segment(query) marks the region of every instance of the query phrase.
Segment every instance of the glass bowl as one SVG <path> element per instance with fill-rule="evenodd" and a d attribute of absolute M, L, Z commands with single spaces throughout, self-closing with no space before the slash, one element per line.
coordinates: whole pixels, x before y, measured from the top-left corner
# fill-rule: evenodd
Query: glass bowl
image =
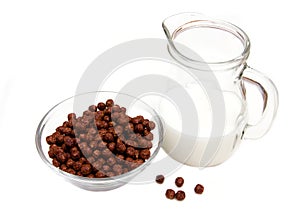
<path fill-rule="evenodd" d="M 59 175 L 69 182 L 83 189 L 93 191 L 105 191 L 114 189 L 126 184 L 134 177 L 147 167 L 158 153 L 162 139 L 163 127 L 160 119 L 157 113 L 148 105 L 139 99 L 126 94 L 108 91 L 96 91 L 77 95 L 60 102 L 47 112 L 39 124 L 36 133 L 36 147 L 39 154 L 44 163 Z M 67 114 L 74 112 L 76 115 L 81 116 L 84 111 L 87 110 L 90 105 L 96 105 L 100 102 L 104 102 L 108 99 L 113 99 L 115 103 L 122 107 L 126 107 L 126 114 L 132 117 L 140 115 L 144 116 L 144 118 L 155 122 L 156 126 L 154 130 L 152 130 L 153 138 L 150 158 L 148 159 L 142 164 L 136 168 L 126 173 L 108 178 L 91 178 L 74 175 L 61 170 L 53 165 L 51 159 L 48 154 L 49 146 L 46 141 L 46 137 L 52 134 L 58 126 L 61 126 L 64 121 L 67 121 Z"/>

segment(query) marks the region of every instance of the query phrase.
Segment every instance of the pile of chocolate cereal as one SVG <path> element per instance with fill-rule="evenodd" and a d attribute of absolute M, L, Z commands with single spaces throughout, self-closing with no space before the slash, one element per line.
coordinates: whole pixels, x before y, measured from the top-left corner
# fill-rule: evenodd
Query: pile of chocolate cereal
<path fill-rule="evenodd" d="M 117 176 L 132 170 L 144 163 L 151 155 L 150 149 L 152 148 L 153 133 L 150 132 L 155 128 L 155 123 L 146 119 L 140 115 L 132 118 L 126 114 L 126 108 L 115 105 L 113 99 L 108 99 L 105 103 L 101 102 L 96 105 L 91 105 L 80 117 L 71 112 L 68 116 L 68 120 L 63 123 L 62 126 L 57 127 L 55 132 L 46 138 L 47 143 L 50 145 L 48 154 L 52 161 L 53 165 L 68 173 L 80 176 L 92 178 L 101 178 Z"/>

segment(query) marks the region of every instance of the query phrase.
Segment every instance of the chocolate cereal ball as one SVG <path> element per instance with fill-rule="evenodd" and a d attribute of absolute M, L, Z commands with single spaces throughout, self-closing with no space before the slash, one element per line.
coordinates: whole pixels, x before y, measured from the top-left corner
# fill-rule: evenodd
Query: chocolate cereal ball
<path fill-rule="evenodd" d="M 198 194 L 202 194 L 204 190 L 204 186 L 200 184 L 197 184 L 194 189 L 195 193 Z"/>
<path fill-rule="evenodd" d="M 175 198 L 179 201 L 181 201 L 185 199 L 185 192 L 181 190 L 177 191 L 177 193 L 175 194 Z"/>
<path fill-rule="evenodd" d="M 174 199 L 175 195 L 175 191 L 171 189 L 167 189 L 165 194 L 166 198 L 171 199 L 171 200 Z"/>
<path fill-rule="evenodd" d="M 156 181 L 158 184 L 162 184 L 163 183 L 165 178 L 164 177 L 163 175 L 157 175 L 156 177 Z"/>
<path fill-rule="evenodd" d="M 183 183 L 184 185 L 184 179 L 182 177 L 178 177 L 175 179 L 175 183 L 177 187 L 182 187 Z"/>

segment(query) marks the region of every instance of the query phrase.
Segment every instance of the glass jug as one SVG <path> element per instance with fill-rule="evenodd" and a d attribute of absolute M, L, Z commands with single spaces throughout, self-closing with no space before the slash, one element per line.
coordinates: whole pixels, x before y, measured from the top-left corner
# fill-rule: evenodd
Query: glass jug
<path fill-rule="evenodd" d="M 245 32 L 238 27 L 228 22 L 212 19 L 196 13 L 183 13 L 166 18 L 163 22 L 163 28 L 168 40 L 168 50 L 171 56 L 179 63 L 192 70 L 196 78 L 185 83 L 186 90 L 193 96 L 194 103 L 197 110 L 197 116 L 189 115 L 199 122 L 195 136 L 188 130 L 180 130 L 181 124 L 176 124 L 176 120 L 165 102 L 161 101 L 159 112 L 163 116 L 165 133 L 162 145 L 167 154 L 176 160 L 187 165 L 200 167 L 213 166 L 220 164 L 229 158 L 243 139 L 258 139 L 267 133 L 276 115 L 278 104 L 278 92 L 272 81 L 261 73 L 248 66 L 246 62 L 250 51 L 250 41 Z M 261 116 L 256 124 L 250 124 L 249 117 L 249 106 L 247 100 L 245 83 L 257 87 L 262 96 L 263 102 Z M 176 88 L 170 88 L 168 92 L 176 92 Z M 177 78 L 184 81 L 183 76 Z M 203 87 L 198 89 L 200 83 Z"/>

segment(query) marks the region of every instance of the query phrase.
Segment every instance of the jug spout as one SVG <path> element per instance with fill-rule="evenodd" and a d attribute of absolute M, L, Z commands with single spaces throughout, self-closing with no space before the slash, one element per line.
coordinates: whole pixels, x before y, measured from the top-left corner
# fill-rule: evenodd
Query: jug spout
<path fill-rule="evenodd" d="M 175 38 L 183 32 L 195 26 L 197 22 L 203 21 L 205 20 L 205 16 L 201 14 L 197 13 L 189 13 L 185 12 L 187 13 L 182 13 L 174 15 L 168 17 L 162 22 L 162 26 L 168 41 L 168 50 L 171 56 L 178 62 L 184 65 L 184 66 L 191 67 L 195 69 L 199 69 L 200 65 L 199 61 L 203 61 L 199 55 L 194 49 L 196 42 L 188 38 L 188 43 L 179 41 Z M 207 67 L 207 65 L 203 65 L 202 67 Z"/>
<path fill-rule="evenodd" d="M 195 22 L 207 19 L 205 17 L 205 16 L 199 13 L 189 13 L 185 12 L 185 13 L 176 14 L 166 18 L 163 22 L 162 25 L 164 31 L 166 35 L 167 39 L 172 41 L 176 36 L 179 33 L 184 29 L 188 27 L 188 26 L 192 26 L 194 23 Z"/>

